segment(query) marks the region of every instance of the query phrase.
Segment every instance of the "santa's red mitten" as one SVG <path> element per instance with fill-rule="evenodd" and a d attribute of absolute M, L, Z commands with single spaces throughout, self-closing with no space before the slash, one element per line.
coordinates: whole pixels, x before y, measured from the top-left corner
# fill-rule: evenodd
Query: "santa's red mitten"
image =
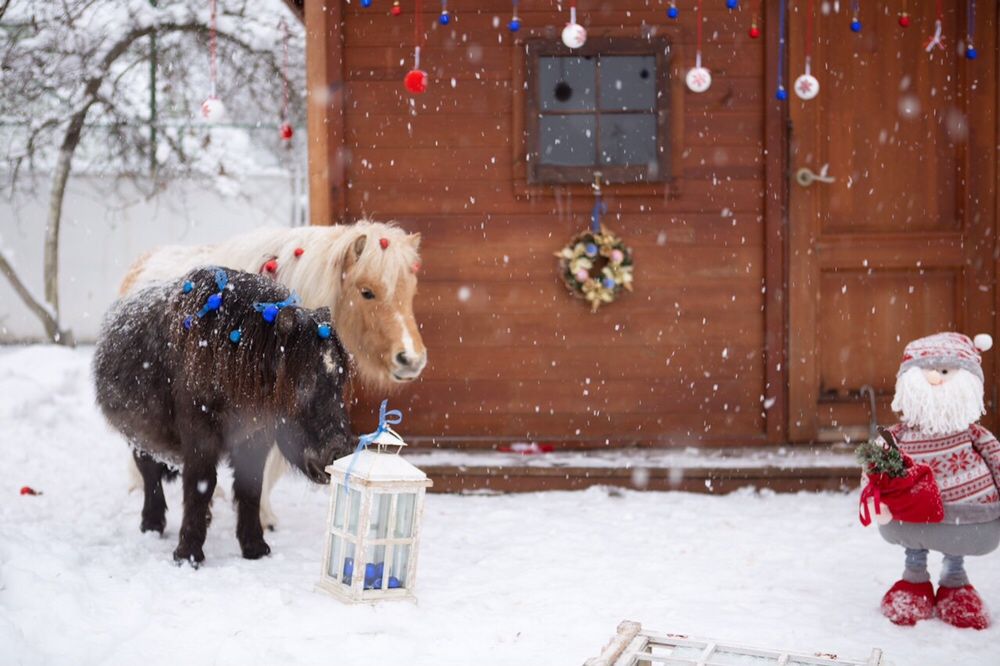
<path fill-rule="evenodd" d="M 935 600 L 933 587 L 930 582 L 914 583 L 900 579 L 886 592 L 881 602 L 881 612 L 895 624 L 910 626 L 921 620 L 928 619 L 933 616 Z"/>
<path fill-rule="evenodd" d="M 956 627 L 963 628 L 986 629 L 990 624 L 989 614 L 981 598 L 971 584 L 959 587 L 939 587 L 936 598 L 936 610 L 940 619 Z"/>

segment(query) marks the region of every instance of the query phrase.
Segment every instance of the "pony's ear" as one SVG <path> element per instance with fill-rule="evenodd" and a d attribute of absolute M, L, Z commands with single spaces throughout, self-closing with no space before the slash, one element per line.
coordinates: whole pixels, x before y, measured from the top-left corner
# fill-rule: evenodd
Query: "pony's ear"
<path fill-rule="evenodd" d="M 367 235 L 360 235 L 351 245 L 347 250 L 343 263 L 342 276 L 357 262 L 364 250 L 367 242 Z"/>
<path fill-rule="evenodd" d="M 407 240 L 414 250 L 418 250 L 421 242 L 421 235 L 418 231 L 417 233 L 412 233 L 407 235 Z"/>
<path fill-rule="evenodd" d="M 298 317 L 299 308 L 291 307 L 285 307 L 280 310 L 275 321 L 276 330 L 280 338 L 287 338 L 299 326 Z"/>

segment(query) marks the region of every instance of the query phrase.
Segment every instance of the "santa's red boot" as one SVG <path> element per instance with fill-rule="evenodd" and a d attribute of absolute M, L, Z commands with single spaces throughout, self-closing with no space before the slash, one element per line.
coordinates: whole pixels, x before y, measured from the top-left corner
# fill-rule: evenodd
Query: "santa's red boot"
<path fill-rule="evenodd" d="M 989 615 L 981 598 L 972 585 L 965 585 L 960 587 L 939 587 L 936 598 L 936 607 L 937 615 L 944 621 L 956 627 L 963 628 L 986 629 L 990 624 Z"/>
<path fill-rule="evenodd" d="M 930 582 L 914 583 L 904 580 L 899 580 L 886 592 L 881 602 L 881 612 L 895 624 L 910 626 L 921 620 L 928 619 L 933 616 L 935 600 L 933 587 Z"/>

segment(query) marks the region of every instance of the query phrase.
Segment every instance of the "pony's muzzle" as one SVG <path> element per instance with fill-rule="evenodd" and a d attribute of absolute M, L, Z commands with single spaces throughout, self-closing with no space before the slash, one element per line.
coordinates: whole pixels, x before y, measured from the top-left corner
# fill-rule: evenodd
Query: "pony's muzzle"
<path fill-rule="evenodd" d="M 399 381 L 411 381 L 415 379 L 419 376 L 426 365 L 427 361 L 427 356 L 426 352 L 419 353 L 412 353 L 405 351 L 400 351 L 395 355 L 394 360 L 393 377 Z"/>

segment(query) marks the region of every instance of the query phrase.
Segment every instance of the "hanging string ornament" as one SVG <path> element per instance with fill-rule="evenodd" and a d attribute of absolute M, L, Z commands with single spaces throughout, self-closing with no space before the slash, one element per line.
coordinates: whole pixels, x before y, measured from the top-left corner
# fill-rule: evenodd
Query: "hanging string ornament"
<path fill-rule="evenodd" d="M 924 49 L 928 54 L 932 54 L 935 48 L 942 50 L 945 49 L 943 33 L 943 13 L 942 0 L 937 0 L 936 5 L 936 15 L 934 31 L 924 42 Z"/>
<path fill-rule="evenodd" d="M 702 65 L 702 25 L 703 21 L 702 10 L 702 0 L 698 0 L 697 4 L 696 57 L 695 66 L 688 71 L 685 78 L 686 85 L 693 92 L 698 93 L 702 93 L 708 90 L 711 85 L 712 79 L 710 71 Z"/>
<path fill-rule="evenodd" d="M 576 0 L 571 0 L 570 7 L 570 20 L 564 28 L 561 35 L 562 41 L 568 48 L 574 49 L 582 47 L 586 41 L 587 35 L 586 31 L 582 26 L 577 23 L 576 4 Z"/>
<path fill-rule="evenodd" d="M 372 0 L 360 0 L 360 4 L 362 8 L 370 8 L 372 3 Z"/>
<path fill-rule="evenodd" d="M 283 98 L 281 115 L 282 121 L 279 128 L 279 132 L 281 139 L 287 143 L 292 139 L 294 132 L 292 125 L 288 122 L 289 94 L 289 80 L 288 76 L 289 68 L 289 44 L 290 34 L 287 23 L 282 19 L 279 26 L 283 33 L 283 51 L 282 72 Z"/>
<path fill-rule="evenodd" d="M 513 0 L 512 7 L 512 17 L 507 26 L 509 31 L 515 33 L 519 31 L 521 26 L 521 22 L 518 14 L 519 0 Z"/>
<path fill-rule="evenodd" d="M 393 5 L 390 10 L 391 16 L 400 16 L 402 13 L 402 9 L 399 0 L 394 0 Z"/>
<path fill-rule="evenodd" d="M 862 29 L 862 24 L 860 20 L 860 0 L 852 0 L 852 18 L 850 24 L 851 31 L 855 33 L 860 33 Z"/>
<path fill-rule="evenodd" d="M 907 10 L 907 2 L 904 0 L 902 9 L 899 15 L 898 22 L 899 26 L 903 28 L 909 28 L 911 21 L 909 14 Z"/>
<path fill-rule="evenodd" d="M 678 19 L 679 15 L 679 11 L 676 5 L 676 0 L 671 0 L 668 7 L 667 12 L 667 17 L 674 20 Z"/>
<path fill-rule="evenodd" d="M 785 23 L 787 11 L 786 0 L 780 0 L 779 5 L 779 23 L 777 69 L 777 86 L 775 94 L 776 99 L 780 101 L 785 101 L 788 97 L 788 93 L 784 86 L 784 74 L 785 52 L 786 43 L 785 38 Z"/>
<path fill-rule="evenodd" d="M 440 25 L 445 26 L 449 25 L 450 21 L 450 15 L 447 8 L 447 0 L 441 0 L 441 12 L 438 19 Z"/>
<path fill-rule="evenodd" d="M 819 91 L 819 82 L 811 73 L 812 50 L 814 39 L 815 0 L 809 0 L 806 17 L 805 54 L 805 72 L 796 79 L 793 87 L 797 96 L 806 102 L 816 97 Z"/>
<path fill-rule="evenodd" d="M 422 94 L 427 90 L 428 84 L 428 74 L 420 68 L 421 44 L 422 40 L 419 23 L 420 17 L 420 0 L 416 0 L 414 10 L 414 67 L 406 75 L 404 79 L 404 86 L 406 90 L 413 94 Z"/>
<path fill-rule="evenodd" d="M 975 60 L 978 54 L 974 46 L 975 20 L 976 8 L 975 0 L 968 0 L 967 7 L 967 29 L 965 53 L 965 57 L 970 60 Z"/>
<path fill-rule="evenodd" d="M 738 9 L 739 5 L 738 0 L 727 0 L 726 3 L 727 8 L 731 11 Z"/>
<path fill-rule="evenodd" d="M 601 195 L 600 173 L 596 173 L 594 187 L 595 201 L 591 216 L 591 226 L 589 230 L 573 237 L 567 246 L 558 253 L 560 275 L 572 296 L 586 300 L 590 304 L 592 312 L 596 312 L 602 304 L 614 302 L 624 290 L 632 291 L 633 277 L 633 262 L 631 249 L 613 233 L 601 224 L 601 216 L 607 211 Z"/>
<path fill-rule="evenodd" d="M 759 24 L 761 17 L 761 11 L 760 0 L 758 0 L 757 6 L 752 15 L 751 26 L 748 32 L 750 38 L 755 39 L 759 38 L 761 33 L 759 26 Z"/>
<path fill-rule="evenodd" d="M 204 120 L 212 124 L 220 123 L 226 117 L 226 110 L 224 105 L 217 95 L 217 27 L 216 23 L 217 13 L 216 0 L 210 0 L 210 76 L 210 94 L 201 106 L 201 114 Z"/>

